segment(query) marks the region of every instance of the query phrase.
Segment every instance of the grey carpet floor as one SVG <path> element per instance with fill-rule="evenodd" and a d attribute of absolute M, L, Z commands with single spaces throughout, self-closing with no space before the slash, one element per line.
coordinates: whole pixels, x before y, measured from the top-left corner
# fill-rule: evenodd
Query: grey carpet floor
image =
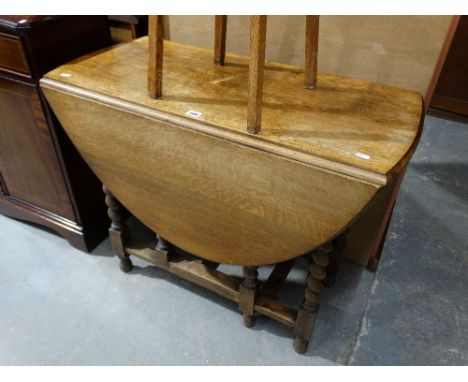
<path fill-rule="evenodd" d="M 58 236 L 39 227 L 0 216 L 0 247 L 2 251 L 2 267 L 0 271 L 0 365 L 322 365 L 345 364 L 468 364 L 468 358 L 468 256 L 467 249 L 468 209 L 467 155 L 468 125 L 428 117 L 421 143 L 405 177 L 392 219 L 378 272 L 374 274 L 346 261 L 339 272 L 335 286 L 325 290 L 309 350 L 304 356 L 293 352 L 291 331 L 276 322 L 260 317 L 253 329 L 245 329 L 235 304 L 172 276 L 138 259 L 134 270 L 128 274 L 121 273 L 106 239 L 90 256 L 79 252 Z M 282 299 L 293 306 L 299 303 L 305 276 L 305 264 L 300 261 L 288 279 Z M 239 273 L 238 267 L 223 267 L 228 272 Z"/>
<path fill-rule="evenodd" d="M 366 310 L 363 326 L 351 359 L 351 364 L 446 365 L 468 365 L 468 125 L 427 116 L 421 143 L 411 161 L 398 196 L 382 257 Z"/>

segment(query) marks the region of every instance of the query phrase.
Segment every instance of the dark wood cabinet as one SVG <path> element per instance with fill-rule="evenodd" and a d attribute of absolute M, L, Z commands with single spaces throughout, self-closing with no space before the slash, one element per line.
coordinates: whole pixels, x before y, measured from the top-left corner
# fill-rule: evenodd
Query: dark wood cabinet
<path fill-rule="evenodd" d="M 468 116 L 468 16 L 454 16 L 448 31 L 446 39 L 441 51 L 438 62 L 434 71 L 433 77 L 426 96 L 426 101 L 429 107 L 433 109 Z"/>
<path fill-rule="evenodd" d="M 112 38 L 115 43 L 128 42 L 134 39 L 147 35 L 148 31 L 148 15 L 109 15 L 108 17 L 110 22 L 111 34 Z"/>
<path fill-rule="evenodd" d="M 76 247 L 86 251 L 92 250 L 107 234 L 108 222 L 100 183 L 70 141 L 50 109 L 38 85 L 39 78 L 53 68 L 70 60 L 97 49 L 107 46 L 111 43 L 107 16 L 0 16 L 0 213 L 46 226 L 56 231 Z"/>
<path fill-rule="evenodd" d="M 0 170 L 4 181 L 7 186 L 8 195 L 59 215 L 71 220 L 75 219 L 73 208 L 67 192 L 65 182 L 57 156 L 53 149 L 54 145 L 35 85 L 0 77 Z"/>

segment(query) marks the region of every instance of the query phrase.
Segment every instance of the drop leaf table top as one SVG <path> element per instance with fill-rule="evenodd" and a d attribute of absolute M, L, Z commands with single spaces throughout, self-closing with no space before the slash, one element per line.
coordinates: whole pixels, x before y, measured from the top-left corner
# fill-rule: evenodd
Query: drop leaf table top
<path fill-rule="evenodd" d="M 276 145 L 287 156 L 326 168 L 356 175 L 382 185 L 416 145 L 420 127 L 422 108 L 422 98 L 419 93 L 361 80 L 319 72 L 318 88 L 312 91 L 303 87 L 303 69 L 274 62 L 266 62 L 263 101 L 262 130 L 255 136 L 247 133 L 245 128 L 247 97 L 248 57 L 227 54 L 225 66 L 213 65 L 211 50 L 165 40 L 164 95 L 156 100 L 148 97 L 146 86 L 147 58 L 147 36 L 130 43 L 111 48 L 100 54 L 92 54 L 65 65 L 47 74 L 46 78 L 91 92 L 183 118 L 208 127 L 215 126 L 223 132 L 239 135 L 238 140 L 243 143 L 262 146 Z M 194 117 L 187 115 L 191 111 L 195 111 Z M 64 72 L 71 76 L 63 76 Z"/>
<path fill-rule="evenodd" d="M 246 131 L 248 68 L 248 57 L 226 54 L 225 66 L 214 65 L 211 50 L 168 41 L 164 41 L 164 94 L 158 99 L 149 98 L 147 90 L 148 41 L 146 37 L 74 60 L 48 73 L 40 82 L 45 94 L 70 137 L 91 167 L 117 198 L 144 223 L 167 240 L 187 251 L 215 262 L 248 265 L 271 264 L 297 257 L 337 236 L 359 215 L 378 190 L 389 182 L 407 163 L 416 147 L 422 129 L 423 109 L 422 98 L 418 93 L 355 79 L 319 72 L 317 90 L 304 89 L 302 69 L 266 61 L 264 76 L 262 130 L 253 136 Z"/>

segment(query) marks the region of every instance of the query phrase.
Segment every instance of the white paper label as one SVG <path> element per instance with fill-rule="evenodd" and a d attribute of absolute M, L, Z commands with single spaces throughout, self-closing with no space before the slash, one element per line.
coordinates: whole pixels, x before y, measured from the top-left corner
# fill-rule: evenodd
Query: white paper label
<path fill-rule="evenodd" d="M 197 111 L 191 110 L 190 110 L 185 114 L 191 117 L 198 118 L 203 115 L 202 114 L 202 113 Z"/>
<path fill-rule="evenodd" d="M 355 153 L 355 156 L 359 158 L 369 160 L 371 157 L 367 154 L 359 152 Z"/>

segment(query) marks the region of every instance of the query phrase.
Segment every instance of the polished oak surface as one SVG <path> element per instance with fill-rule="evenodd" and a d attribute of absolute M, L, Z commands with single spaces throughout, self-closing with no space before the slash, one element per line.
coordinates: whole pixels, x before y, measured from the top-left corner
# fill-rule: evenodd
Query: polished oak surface
<path fill-rule="evenodd" d="M 165 41 L 165 63 L 163 77 L 165 91 L 162 97 L 155 100 L 147 96 L 146 86 L 147 56 L 147 38 L 143 37 L 130 43 L 111 49 L 98 55 L 94 54 L 65 65 L 49 73 L 46 77 L 74 86 L 167 113 L 189 119 L 186 113 L 192 110 L 202 113 L 194 122 L 223 129 L 262 145 L 274 144 L 278 148 L 284 148 L 296 158 L 335 170 L 336 166 L 348 168 L 343 172 L 365 178 L 372 178 L 376 183 L 383 184 L 406 162 L 417 141 L 420 130 L 422 99 L 418 93 L 354 79 L 319 73 L 318 88 L 312 91 L 303 87 L 304 74 L 302 69 L 275 63 L 267 63 L 265 71 L 261 132 L 252 138 L 246 131 L 248 70 L 248 58 L 228 54 L 224 66 L 213 65 L 211 50 Z"/>
<path fill-rule="evenodd" d="M 280 262 L 302 255 L 337 236 L 356 219 L 378 191 L 408 160 L 417 143 L 421 130 L 422 106 L 421 97 L 414 93 L 357 80 L 319 74 L 318 90 L 303 90 L 303 70 L 269 62 L 266 68 L 262 130 L 256 136 L 245 133 L 248 70 L 246 58 L 227 55 L 225 66 L 213 65 L 211 51 L 165 41 L 164 91 L 160 99 L 150 99 L 146 88 L 147 42 L 145 38 L 83 58 L 52 71 L 41 82 L 42 89 L 65 130 L 90 166 L 114 196 L 141 221 L 164 238 L 186 251 L 215 262 L 256 266 Z M 185 115 L 188 110 L 202 112 L 196 119 Z"/>
<path fill-rule="evenodd" d="M 222 263 L 255 265 L 279 262 L 303 254 L 339 233 L 365 206 L 375 193 L 378 187 L 351 177 L 342 176 L 295 161 L 177 126 L 173 124 L 136 115 L 52 89 L 43 84 L 45 93 L 56 114 L 72 140 L 90 166 L 109 189 L 137 218 L 178 247 L 205 258 Z"/>

